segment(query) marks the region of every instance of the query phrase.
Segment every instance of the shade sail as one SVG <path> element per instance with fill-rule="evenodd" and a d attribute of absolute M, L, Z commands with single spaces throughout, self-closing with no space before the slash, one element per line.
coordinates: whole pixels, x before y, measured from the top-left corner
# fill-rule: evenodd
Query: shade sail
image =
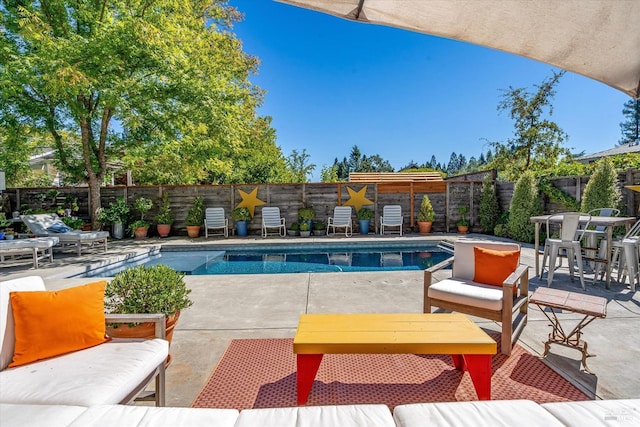
<path fill-rule="evenodd" d="M 512 53 L 543 62 L 597 80 L 622 91 L 635 98 L 640 97 L 640 0 L 281 0 L 277 1 L 338 16 L 346 19 L 390 26 L 472 43 Z"/>

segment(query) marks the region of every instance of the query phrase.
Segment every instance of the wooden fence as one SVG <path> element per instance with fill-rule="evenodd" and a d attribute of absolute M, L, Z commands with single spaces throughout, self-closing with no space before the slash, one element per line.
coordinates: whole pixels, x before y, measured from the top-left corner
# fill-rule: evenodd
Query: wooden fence
<path fill-rule="evenodd" d="M 401 205 L 406 229 L 413 228 L 423 195 L 428 194 L 436 213 L 433 231 L 455 232 L 455 223 L 459 218 L 458 207 L 468 206 L 472 232 L 480 232 L 478 212 L 482 183 L 481 174 L 469 176 L 455 177 L 449 180 L 438 182 L 338 183 L 201 185 L 191 186 L 110 186 L 102 188 L 102 206 L 106 206 L 122 195 L 132 207 L 136 198 L 145 197 L 154 201 L 154 207 L 147 217 L 155 218 L 163 192 L 168 192 L 171 209 L 176 219 L 173 229 L 174 233 L 186 233 L 184 219 L 196 196 L 203 196 L 206 207 L 223 207 L 227 215 L 243 200 L 240 191 L 250 193 L 257 187 L 257 198 L 265 202 L 264 206 L 278 206 L 288 225 L 297 220 L 297 211 L 304 206 L 315 209 L 317 219 L 324 221 L 331 215 L 335 206 L 345 204 L 350 198 L 350 191 L 357 192 L 366 187 L 365 197 L 374 203 L 368 206 L 375 211 L 374 225 L 377 230 L 383 205 L 396 204 Z M 78 198 L 79 216 L 88 219 L 89 207 L 88 189 L 84 187 L 57 187 L 53 188 L 29 188 L 7 189 L 4 196 L 10 206 L 5 208 L 8 214 L 12 210 L 65 208 L 65 199 L 70 195 Z M 589 177 L 564 177 L 550 179 L 554 185 L 579 200 Z M 640 194 L 624 188 L 623 193 L 624 215 L 637 216 Z M 496 187 L 500 205 L 503 210 L 508 210 L 513 193 L 514 184 L 497 182 Z M 640 170 L 630 170 L 620 175 L 620 186 L 640 183 Z M 249 231 L 258 234 L 261 226 L 261 206 L 257 206 L 254 217 L 249 224 Z M 567 209 L 547 201 L 543 209 L 547 212 L 562 211 Z M 51 190 L 57 190 L 56 197 L 43 197 Z"/>

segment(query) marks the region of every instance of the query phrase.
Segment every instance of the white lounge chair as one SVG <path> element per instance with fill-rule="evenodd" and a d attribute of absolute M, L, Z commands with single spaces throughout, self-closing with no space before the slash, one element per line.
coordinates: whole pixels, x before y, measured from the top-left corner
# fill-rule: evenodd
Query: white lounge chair
<path fill-rule="evenodd" d="M 13 265 L 17 255 L 20 259 L 24 255 L 31 255 L 33 259 L 33 267 L 37 270 L 39 260 L 44 259 L 49 259 L 49 262 L 53 262 L 53 254 L 52 247 L 59 243 L 58 237 L 45 237 L 43 238 L 24 239 L 14 240 L 4 240 L 0 241 L 0 264 Z"/>
<path fill-rule="evenodd" d="M 60 246 L 72 246 L 76 248 L 78 255 L 81 255 L 82 245 L 92 246 L 97 243 L 104 245 L 104 251 L 107 252 L 107 241 L 110 233 L 106 231 L 84 231 L 72 230 L 61 221 L 57 214 L 43 214 L 21 215 L 20 217 L 32 234 L 38 237 L 58 237 Z"/>
<path fill-rule="evenodd" d="M 286 233 L 285 218 L 281 217 L 279 207 L 266 207 L 262 209 L 262 238 L 267 237 L 269 229 L 276 229 L 279 236 L 284 237 Z"/>
<path fill-rule="evenodd" d="M 351 215 L 352 215 L 352 208 L 349 206 L 336 206 L 332 217 L 328 217 L 327 226 L 327 235 L 334 235 L 337 228 L 345 228 L 345 237 L 350 237 L 353 231 Z"/>
<path fill-rule="evenodd" d="M 209 229 L 218 230 L 222 231 L 219 234 L 224 236 L 226 239 L 228 236 L 228 218 L 225 217 L 225 213 L 224 208 L 207 208 L 205 211 L 204 227 L 205 233 L 205 238 L 208 238 L 209 233 L 208 232 Z"/>
<path fill-rule="evenodd" d="M 402 236 L 403 230 L 403 219 L 401 207 L 400 205 L 387 205 L 383 207 L 383 214 L 380 218 L 380 233 L 382 236 L 385 232 L 385 227 L 398 227 L 400 236 Z"/>

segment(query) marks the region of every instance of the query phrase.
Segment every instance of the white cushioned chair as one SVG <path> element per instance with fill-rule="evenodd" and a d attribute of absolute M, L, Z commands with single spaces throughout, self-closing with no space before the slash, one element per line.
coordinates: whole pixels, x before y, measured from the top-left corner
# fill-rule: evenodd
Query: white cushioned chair
<path fill-rule="evenodd" d="M 424 313 L 430 313 L 433 306 L 448 310 L 497 321 L 502 324 L 501 352 L 509 356 L 513 345 L 527 321 L 528 311 L 528 266 L 519 264 L 519 257 L 517 265 L 500 286 L 491 285 L 475 282 L 475 262 L 474 247 L 498 251 L 520 251 L 520 245 L 513 243 L 495 242 L 466 239 L 458 239 L 454 245 L 454 256 L 424 271 Z M 452 267 L 451 277 L 434 283 L 432 275 L 448 266 Z"/>

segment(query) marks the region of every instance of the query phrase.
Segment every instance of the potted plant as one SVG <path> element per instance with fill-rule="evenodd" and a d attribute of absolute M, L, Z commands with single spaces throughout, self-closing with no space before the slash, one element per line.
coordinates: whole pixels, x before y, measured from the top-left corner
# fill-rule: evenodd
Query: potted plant
<path fill-rule="evenodd" d="M 197 238 L 199 235 L 201 226 L 203 225 L 205 216 L 204 201 L 202 196 L 195 196 L 192 206 L 188 212 L 185 221 L 186 226 L 188 235 L 191 238 Z"/>
<path fill-rule="evenodd" d="M 326 232 L 326 226 L 324 222 L 324 221 L 319 220 L 313 222 L 313 234 L 316 236 L 324 236 Z"/>
<path fill-rule="evenodd" d="M 300 223 L 300 230 L 299 232 L 301 237 L 309 237 L 311 232 L 310 230 L 309 221 L 305 221 Z"/>
<path fill-rule="evenodd" d="M 140 218 L 132 223 L 129 227 L 130 230 L 135 239 L 143 239 L 147 237 L 148 230 L 151 224 L 150 222 L 144 219 L 146 214 L 153 206 L 153 201 L 144 197 L 140 197 L 135 200 L 134 205 L 135 210 L 140 214 Z"/>
<path fill-rule="evenodd" d="M 456 223 L 458 230 L 459 233 L 468 233 L 470 222 L 466 219 L 466 215 L 469 209 L 465 206 L 461 206 L 458 208 L 458 212 L 460 216 L 460 218 Z"/>
<path fill-rule="evenodd" d="M 159 264 L 151 266 L 142 265 L 126 269 L 116 274 L 112 280 L 108 282 L 105 288 L 105 312 L 112 314 L 134 314 L 138 313 L 153 314 L 164 314 L 166 318 L 166 339 L 171 343 L 173 332 L 181 311 L 191 306 L 193 303 L 189 297 L 191 290 L 186 287 L 183 274 L 165 265 Z M 107 325 L 107 334 L 112 337 L 132 337 L 145 338 L 154 337 L 154 323 L 143 323 L 141 324 L 127 324 Z"/>
<path fill-rule="evenodd" d="M 368 234 L 369 230 L 370 222 L 374 217 L 374 211 L 371 209 L 365 207 L 361 207 L 356 213 L 356 219 L 358 220 L 359 226 L 360 234 Z"/>
<path fill-rule="evenodd" d="M 309 207 L 304 207 L 298 210 L 298 218 L 300 223 L 304 222 L 308 222 L 310 231 L 312 228 L 312 223 L 316 216 L 314 209 Z"/>
<path fill-rule="evenodd" d="M 124 197 L 118 197 L 115 202 L 109 204 L 109 206 L 100 210 L 98 217 L 99 222 L 103 224 L 111 224 L 112 228 L 111 237 L 118 239 L 122 239 L 124 236 L 124 225 L 127 221 L 130 213 L 130 208 Z"/>
<path fill-rule="evenodd" d="M 248 236 L 248 223 L 251 219 L 251 215 L 249 210 L 245 207 L 240 207 L 232 210 L 231 215 L 232 219 L 235 223 L 238 236 Z"/>
<path fill-rule="evenodd" d="M 171 211 L 168 196 L 168 192 L 163 192 L 162 201 L 159 211 L 156 217 L 157 229 L 158 233 L 160 237 L 166 237 L 170 234 L 171 226 L 175 219 L 174 215 Z"/>
<path fill-rule="evenodd" d="M 7 221 L 5 214 L 1 212 L 0 213 L 0 240 L 4 239 L 11 240 L 13 237 L 13 230 L 9 227 L 13 224 L 8 220 Z M 8 238 L 9 234 L 7 233 L 11 232 L 11 239 Z"/>
<path fill-rule="evenodd" d="M 287 234 L 290 236 L 295 236 L 299 235 L 299 228 L 300 224 L 298 222 L 295 222 L 291 223 L 287 231 Z"/>
<path fill-rule="evenodd" d="M 425 234 L 430 233 L 432 226 L 432 224 L 435 219 L 435 212 L 432 205 L 428 195 L 424 194 L 422 199 L 419 211 L 418 210 L 417 220 L 419 231 L 420 233 Z"/>

